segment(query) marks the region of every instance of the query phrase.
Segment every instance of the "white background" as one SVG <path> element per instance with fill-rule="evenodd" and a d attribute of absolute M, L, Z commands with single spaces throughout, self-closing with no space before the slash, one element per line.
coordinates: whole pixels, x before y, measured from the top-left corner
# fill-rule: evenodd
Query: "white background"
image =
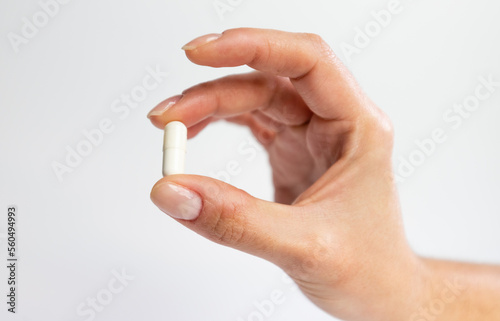
<path fill-rule="evenodd" d="M 106 289 L 116 270 L 136 277 L 95 316 L 95 320 L 218 320 L 223 321 L 260 320 L 254 303 L 269 299 L 274 290 L 282 291 L 285 301 L 261 320 L 332 320 L 283 280 L 281 271 L 266 261 L 208 242 L 161 213 L 149 200 L 150 187 L 161 177 L 162 132 L 151 125 L 145 115 L 156 103 L 194 84 L 232 73 L 247 71 L 246 67 L 218 70 L 192 65 L 179 47 L 196 36 L 242 26 L 319 33 L 348 65 L 368 94 L 392 119 L 396 130 L 395 169 L 418 148 L 414 141 L 429 138 L 434 129 L 443 128 L 447 138 L 399 186 L 407 235 L 414 249 L 422 255 L 481 262 L 500 263 L 500 154 L 499 149 L 500 87 L 455 130 L 442 118 L 445 111 L 475 92 L 479 76 L 500 81 L 500 2 L 491 0 L 400 1 L 401 10 L 360 52 L 349 57 L 342 51 L 342 43 L 353 45 L 357 30 L 374 20 L 370 12 L 387 8 L 389 1 L 232 0 L 232 10 L 218 15 L 213 0 L 73 1 L 60 6 L 58 13 L 16 52 L 8 38 L 10 33 L 21 35 L 25 17 L 29 22 L 41 8 L 37 1 L 0 0 L 0 257 L 6 257 L 6 227 L 7 205 L 18 206 L 18 312 L 16 317 L 6 313 L 7 269 L 0 269 L 1 320 L 65 321 L 92 320 L 77 314 L 77 307 Z M 208 176 L 223 170 L 229 161 L 236 160 L 243 171 L 231 178 L 231 183 L 261 198 L 272 199 L 270 172 L 265 153 L 257 148 L 257 157 L 250 161 L 236 149 L 250 138 L 248 130 L 217 122 L 189 143 L 187 171 Z M 52 169 L 52 162 L 64 162 L 67 145 L 73 148 L 85 138 L 81 131 L 95 129 L 104 117 L 113 121 L 114 130 L 60 182 Z M 126 118 L 110 109 L 111 103 L 141 83 L 149 65 L 169 74 Z"/>

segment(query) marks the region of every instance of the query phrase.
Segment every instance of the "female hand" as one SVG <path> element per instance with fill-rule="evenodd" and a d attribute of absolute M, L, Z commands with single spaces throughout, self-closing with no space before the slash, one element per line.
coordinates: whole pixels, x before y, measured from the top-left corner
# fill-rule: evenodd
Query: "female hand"
<path fill-rule="evenodd" d="M 387 118 L 362 91 L 356 82 L 325 42 L 317 35 L 288 33 L 273 30 L 233 29 L 218 35 L 208 35 L 194 40 L 184 47 L 187 57 L 196 64 L 215 67 L 249 66 L 258 71 L 248 74 L 231 76 L 198 85 L 159 104 L 149 115 L 154 125 L 162 129 L 169 121 L 179 120 L 187 126 L 189 138 L 195 136 L 212 121 L 224 119 L 248 126 L 267 150 L 272 168 L 276 203 L 256 199 L 245 192 L 215 179 L 192 175 L 175 175 L 164 177 L 153 187 L 151 198 L 158 207 L 187 227 L 215 242 L 247 252 L 273 262 L 290 275 L 307 297 L 328 313 L 347 320 L 410 320 L 433 296 L 432 279 L 441 277 L 430 268 L 433 264 L 416 256 L 409 247 L 404 234 L 391 161 L 393 138 L 391 125 Z"/>

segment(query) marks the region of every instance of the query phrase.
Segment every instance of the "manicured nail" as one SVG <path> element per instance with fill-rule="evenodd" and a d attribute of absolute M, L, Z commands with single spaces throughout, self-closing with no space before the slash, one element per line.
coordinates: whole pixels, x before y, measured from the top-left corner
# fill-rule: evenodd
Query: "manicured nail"
<path fill-rule="evenodd" d="M 150 118 L 153 116 L 160 116 L 176 103 L 184 96 L 182 95 L 179 95 L 172 97 L 162 102 L 155 107 L 148 113 L 147 117 Z"/>
<path fill-rule="evenodd" d="M 181 48 L 186 51 L 193 50 L 199 47 L 215 40 L 221 37 L 223 35 L 221 34 L 209 34 L 197 38 L 188 43 Z"/>
<path fill-rule="evenodd" d="M 179 185 L 168 183 L 163 183 L 154 187 L 154 188 L 151 194 L 151 198 L 154 204 L 161 210 L 173 218 L 187 220 L 194 220 L 199 216 L 202 206 L 202 201 L 199 195 L 196 193 Z"/>

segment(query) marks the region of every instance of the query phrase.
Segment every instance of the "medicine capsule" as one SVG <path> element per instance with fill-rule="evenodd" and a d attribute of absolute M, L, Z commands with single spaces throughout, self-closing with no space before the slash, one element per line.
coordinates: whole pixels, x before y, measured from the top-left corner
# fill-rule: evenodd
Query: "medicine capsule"
<path fill-rule="evenodd" d="M 164 133 L 163 156 L 163 176 L 175 174 L 182 174 L 184 173 L 187 136 L 187 129 L 185 125 L 177 120 L 169 123 L 165 126 Z"/>

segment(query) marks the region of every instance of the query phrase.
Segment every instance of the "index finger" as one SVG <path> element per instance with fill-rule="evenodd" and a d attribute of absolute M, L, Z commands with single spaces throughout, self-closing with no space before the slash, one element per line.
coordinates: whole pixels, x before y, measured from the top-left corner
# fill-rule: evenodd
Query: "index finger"
<path fill-rule="evenodd" d="M 312 111 L 317 115 L 325 119 L 345 120 L 354 119 L 363 114 L 366 99 L 363 93 L 350 73 L 335 55 L 328 45 L 318 35 L 302 33 L 292 33 L 274 30 L 260 29 L 240 28 L 225 31 L 222 35 L 206 35 L 192 41 L 183 47 L 188 58 L 196 64 L 215 67 L 232 67 L 242 65 L 247 65 L 258 70 L 276 75 L 290 78 L 297 91 Z"/>

